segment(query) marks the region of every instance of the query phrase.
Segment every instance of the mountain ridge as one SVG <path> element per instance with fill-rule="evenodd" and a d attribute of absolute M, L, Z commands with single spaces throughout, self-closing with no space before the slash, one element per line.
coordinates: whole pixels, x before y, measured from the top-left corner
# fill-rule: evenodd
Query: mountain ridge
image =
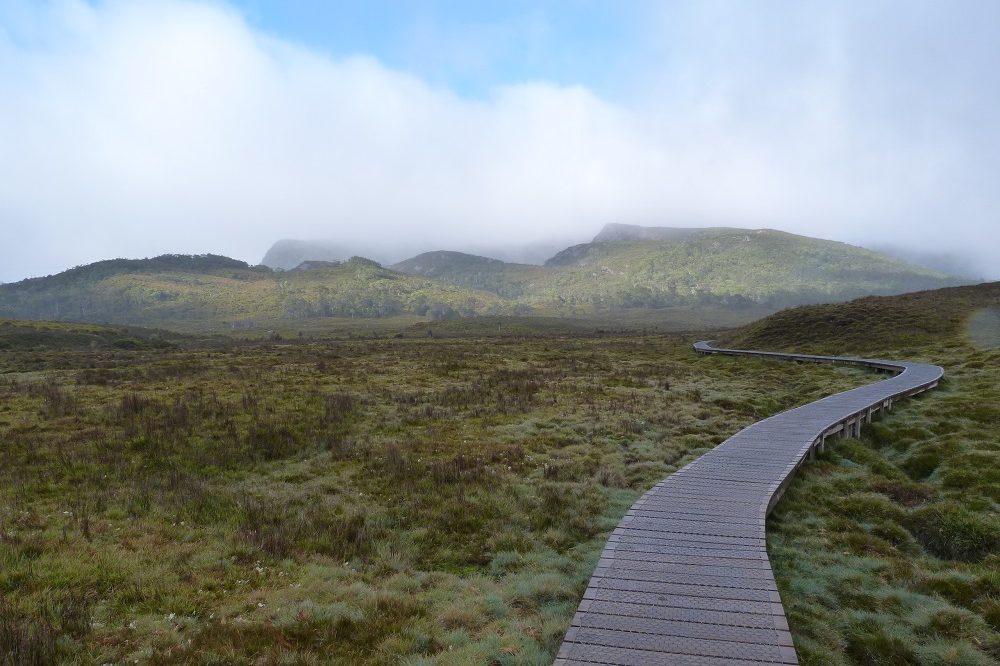
<path fill-rule="evenodd" d="M 461 316 L 504 315 L 590 316 L 630 310 L 682 307 L 769 308 L 843 300 L 873 294 L 890 294 L 962 284 L 950 276 L 847 244 L 766 229 L 708 228 L 647 228 L 630 225 L 608 225 L 590 242 L 567 247 L 549 258 L 543 266 L 508 262 L 496 258 L 448 250 L 426 252 L 388 266 L 357 255 L 347 259 L 305 260 L 288 270 L 276 270 L 217 255 L 165 255 L 148 259 L 112 259 L 79 267 L 54 275 L 0 286 L 0 317 L 164 326 L 190 322 L 252 327 L 256 322 L 334 317 L 366 318 L 408 315 L 438 319 Z"/>
<path fill-rule="evenodd" d="M 574 310 L 585 308 L 659 307 L 676 304 L 718 303 L 736 305 L 744 302 L 782 306 L 829 300 L 843 300 L 869 294 L 888 294 L 960 284 L 960 280 L 942 273 L 844 243 L 808 237 L 771 229 L 639 227 L 635 225 L 608 224 L 589 242 L 570 246 L 550 257 L 542 267 L 512 264 L 489 258 L 445 251 L 425 253 L 393 265 L 396 269 L 490 291 L 506 297 L 520 298 L 532 306 Z"/>
<path fill-rule="evenodd" d="M 758 231 L 731 227 L 680 227 L 648 226 L 620 223 L 607 223 L 594 237 L 591 242 L 601 242 L 625 240 L 678 240 L 708 235 L 718 232 Z"/>
<path fill-rule="evenodd" d="M 301 270 L 273 271 L 266 267 L 252 267 L 241 261 L 214 257 L 207 267 L 198 257 L 166 255 L 149 259 L 99 262 L 42 278 L 33 278 L 0 286 L 0 317 L 23 319 L 162 326 L 172 322 L 204 322 L 207 327 L 241 327 L 257 321 L 330 317 L 363 318 L 409 314 L 434 318 L 513 312 L 516 306 L 489 292 L 459 288 L 445 283 L 392 271 L 371 260 L 355 256 L 347 261 L 305 265 Z M 186 271 L 177 265 L 190 264 Z"/>

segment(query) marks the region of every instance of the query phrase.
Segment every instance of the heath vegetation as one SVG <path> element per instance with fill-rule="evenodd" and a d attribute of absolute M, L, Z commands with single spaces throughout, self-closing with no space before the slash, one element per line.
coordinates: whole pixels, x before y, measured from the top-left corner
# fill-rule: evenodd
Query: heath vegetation
<path fill-rule="evenodd" d="M 3 328 L 22 341 L 0 352 L 0 652 L 9 663 L 157 663 L 548 664 L 552 659 L 608 533 L 641 491 L 753 420 L 831 392 L 875 379 L 858 371 L 696 356 L 682 338 L 635 335 L 440 337 L 243 342 L 178 338 L 168 344 L 115 345 L 41 336 L 24 344 L 30 323 Z"/>

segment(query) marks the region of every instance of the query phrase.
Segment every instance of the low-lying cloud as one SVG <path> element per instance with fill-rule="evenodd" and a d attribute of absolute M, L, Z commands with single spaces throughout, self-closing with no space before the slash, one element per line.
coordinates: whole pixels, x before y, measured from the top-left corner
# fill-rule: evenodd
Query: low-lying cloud
<path fill-rule="evenodd" d="M 505 246 L 556 239 L 586 239 L 607 222 L 693 226 L 704 224 L 772 227 L 855 242 L 962 253 L 981 275 L 1000 276 L 996 177 L 998 158 L 996 9 L 964 3 L 960 11 L 923 3 L 830 6 L 807 12 L 800 3 L 747 8 L 741 3 L 692 3 L 650 16 L 647 48 L 637 49 L 632 72 L 612 99 L 586 88 L 535 81 L 495 87 L 485 98 L 468 99 L 362 55 L 340 59 L 261 33 L 226 5 L 182 2 L 87 4 L 70 1 L 20 12 L 0 34 L 0 280 L 13 280 L 107 257 L 213 251 L 257 262 L 272 241 L 285 237 L 336 239 L 344 243 L 411 242 L 418 249 Z"/>

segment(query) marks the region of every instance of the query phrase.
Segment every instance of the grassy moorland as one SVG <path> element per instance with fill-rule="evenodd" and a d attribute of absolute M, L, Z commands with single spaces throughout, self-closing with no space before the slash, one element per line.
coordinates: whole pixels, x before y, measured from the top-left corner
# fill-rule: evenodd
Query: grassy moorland
<path fill-rule="evenodd" d="M 21 322 L 5 330 L 23 342 L 0 346 L 0 606 L 0 660 L 13 664 L 75 663 L 434 664 L 550 664 L 609 530 L 641 491 L 739 428 L 768 414 L 875 378 L 846 368 L 779 365 L 763 361 L 698 357 L 681 337 L 630 335 L 349 339 L 252 343 L 177 339 L 168 344 L 120 345 L 38 337 L 24 344 L 33 324 Z M 972 574 L 962 574 L 954 588 L 977 594 Z"/>
<path fill-rule="evenodd" d="M 1000 300 L 1000 283 L 863 300 L 843 304 L 795 308 L 767 318 L 728 340 L 732 345 L 829 353 L 853 353 L 924 360 L 944 366 L 947 376 L 939 389 L 915 400 L 901 402 L 892 413 L 864 430 L 862 438 L 835 444 L 798 475 L 769 521 L 768 545 L 798 651 L 804 665 L 983 665 L 1000 663 L 1000 350 L 1000 322 L 995 313 Z"/>

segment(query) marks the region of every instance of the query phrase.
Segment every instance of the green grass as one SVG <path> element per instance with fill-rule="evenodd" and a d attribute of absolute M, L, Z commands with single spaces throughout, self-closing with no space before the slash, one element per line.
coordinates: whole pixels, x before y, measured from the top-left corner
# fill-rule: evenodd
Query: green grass
<path fill-rule="evenodd" d="M 577 334 L 572 336 L 343 339 L 287 342 L 192 341 L 163 348 L 40 348 L 0 351 L 0 652 L 18 663 L 161 663 L 550 664 L 610 530 L 631 503 L 655 482 L 749 423 L 783 409 L 875 378 L 847 368 L 777 366 L 763 361 L 698 357 L 683 337 Z"/>
<path fill-rule="evenodd" d="M 154 349 L 164 349 L 195 344 L 205 346 L 211 343 L 211 339 L 202 337 L 201 340 L 170 331 L 124 326 L 73 324 L 61 322 L 11 320 L 0 318 L 0 351 L 49 352 L 56 350 L 69 351 L 91 351 L 111 349 L 131 350 Z M 31 367 L 30 356 L 20 355 L 15 358 L 21 359 L 25 367 Z"/>
<path fill-rule="evenodd" d="M 741 346 L 833 353 L 864 353 L 883 357 L 921 359 L 942 365 L 948 374 L 938 390 L 899 404 L 891 413 L 863 431 L 862 439 L 835 444 L 798 474 L 768 522 L 768 547 L 802 664 L 997 664 L 1000 660 L 1000 448 L 1000 350 L 973 346 L 967 326 L 975 314 L 998 303 L 1000 285 L 994 284 L 790 310 L 764 320 L 729 338 L 728 343 Z"/>

